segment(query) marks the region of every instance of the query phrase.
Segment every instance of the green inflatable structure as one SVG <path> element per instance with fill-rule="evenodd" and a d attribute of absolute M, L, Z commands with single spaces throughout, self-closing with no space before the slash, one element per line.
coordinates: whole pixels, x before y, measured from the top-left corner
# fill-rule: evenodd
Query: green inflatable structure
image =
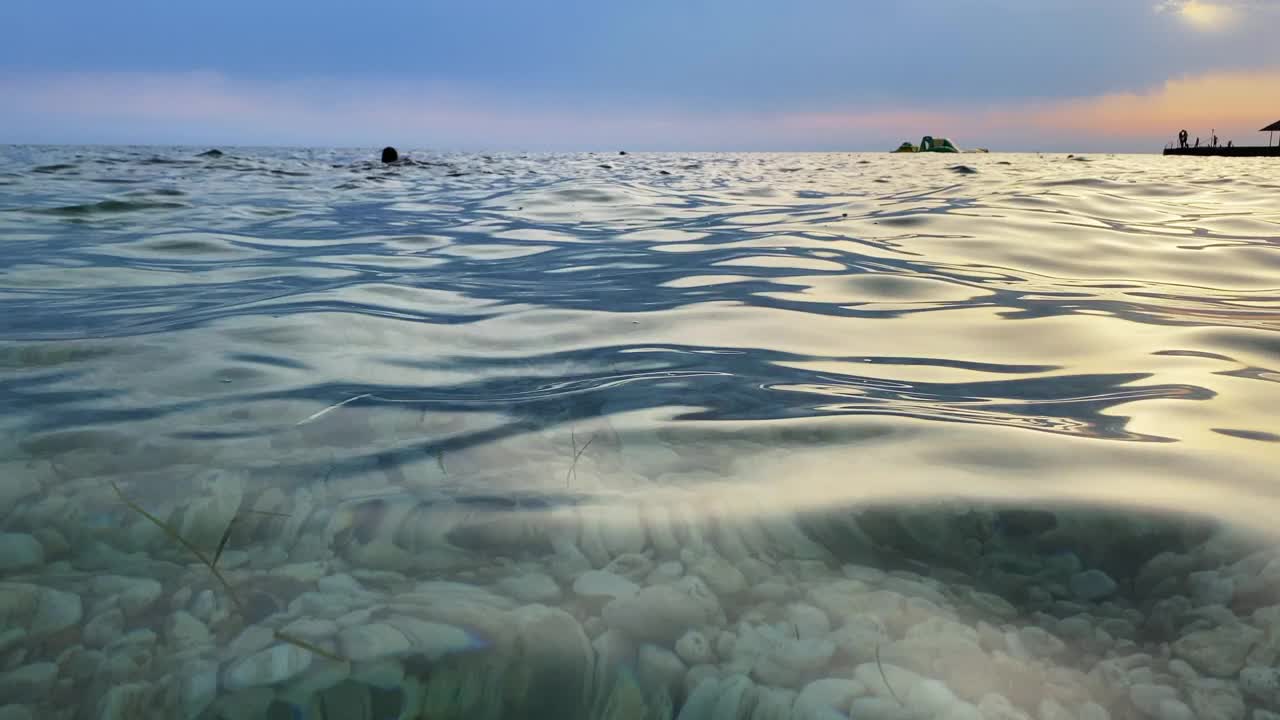
<path fill-rule="evenodd" d="M 935 138 L 931 136 L 924 136 L 921 141 L 919 151 L 924 152 L 957 153 L 961 151 L 947 138 Z"/>
<path fill-rule="evenodd" d="M 920 142 L 919 147 L 909 142 L 904 142 L 896 149 L 891 152 L 898 153 L 924 152 L 957 153 L 962 152 L 947 138 L 935 138 L 932 136 L 924 136 Z"/>

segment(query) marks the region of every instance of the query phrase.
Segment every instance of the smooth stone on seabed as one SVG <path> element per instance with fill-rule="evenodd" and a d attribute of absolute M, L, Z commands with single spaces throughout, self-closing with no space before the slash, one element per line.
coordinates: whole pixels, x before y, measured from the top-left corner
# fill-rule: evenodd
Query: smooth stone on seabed
<path fill-rule="evenodd" d="M 1245 695 L 1274 709 L 1280 710 L 1280 668 L 1274 667 L 1261 667 L 1253 666 L 1244 668 L 1239 675 L 1240 686 Z"/>
<path fill-rule="evenodd" d="M 689 630 L 676 641 L 675 650 L 678 656 L 690 666 L 713 663 L 715 658 L 710 643 L 705 634 L 698 630 Z"/>
<path fill-rule="evenodd" d="M 824 678 L 808 683 L 799 693 L 794 705 L 794 714 L 803 720 L 820 718 L 826 716 L 828 711 L 837 713 L 841 717 L 846 715 L 853 699 L 866 694 L 868 689 L 859 682 L 850 679 Z"/>
<path fill-rule="evenodd" d="M 210 642 L 210 632 L 204 624 L 189 613 L 180 610 L 173 613 L 165 627 L 166 635 L 171 645 L 182 648 L 187 648 L 203 645 Z"/>
<path fill-rule="evenodd" d="M 412 643 L 408 637 L 398 629 L 386 623 L 374 623 L 343 628 L 338 634 L 338 641 L 342 656 L 357 663 L 401 655 L 409 651 Z"/>
<path fill-rule="evenodd" d="M 36 637 L 52 634 L 65 629 L 79 622 L 83 614 L 83 605 L 80 597 L 72 593 L 44 588 L 39 593 L 36 613 L 29 628 L 30 634 Z"/>
<path fill-rule="evenodd" d="M 787 687 L 796 687 L 817 677 L 827 667 L 835 653 L 837 646 L 829 639 L 804 639 L 783 644 L 760 658 L 752 668 L 752 677 L 767 685 Z"/>
<path fill-rule="evenodd" d="M 1178 696 L 1177 690 L 1172 687 L 1147 683 L 1136 683 L 1129 688 L 1129 696 L 1133 705 L 1149 717 L 1160 718 L 1161 703 L 1170 699 L 1176 700 Z"/>
<path fill-rule="evenodd" d="M 126 615 L 131 617 L 141 614 L 150 608 L 162 594 L 162 586 L 158 581 L 148 578 L 135 578 L 126 589 L 119 594 L 118 601 L 120 607 Z"/>
<path fill-rule="evenodd" d="M 589 570 L 580 575 L 574 582 L 573 589 L 576 594 L 584 598 L 600 600 L 611 600 L 633 596 L 639 592 L 640 586 L 630 580 L 610 572 L 602 570 Z"/>
<path fill-rule="evenodd" d="M 716 594 L 721 596 L 735 595 L 747 589 L 748 583 L 746 576 L 736 566 L 717 554 L 709 554 L 690 567 L 690 572 L 701 577 Z"/>
<path fill-rule="evenodd" d="M 850 705 L 848 718 L 855 718 L 859 720 L 915 720 L 915 716 L 906 708 L 894 699 L 889 698 L 864 696 L 855 698 Z"/>
<path fill-rule="evenodd" d="M 34 716 L 31 710 L 25 705 L 12 704 L 0 706 L 0 720 L 34 720 Z"/>
<path fill-rule="evenodd" d="M 424 657 L 429 661 L 434 661 L 446 655 L 475 648 L 482 644 L 466 630 L 444 623 L 420 620 L 416 618 L 401 616 L 393 616 L 386 621 L 400 631 L 410 640 L 412 654 Z"/>
<path fill-rule="evenodd" d="M 105 647 L 123 633 L 124 621 L 123 612 L 118 608 L 113 608 L 99 614 L 83 626 L 81 638 L 87 647 Z"/>
<path fill-rule="evenodd" d="M 57 664 L 50 662 L 42 662 L 19 667 L 0 676 L 0 701 L 37 702 L 49 693 L 58 674 L 59 669 Z"/>
<path fill-rule="evenodd" d="M 1174 656 L 1184 660 L 1203 673 L 1218 677 L 1228 677 L 1236 675 L 1245 665 L 1248 654 L 1263 633 L 1255 628 L 1241 624 L 1221 626 L 1213 629 L 1195 631 L 1181 637 L 1171 645 Z"/>
<path fill-rule="evenodd" d="M 650 689 L 661 689 L 670 694 L 675 693 L 687 670 L 685 663 L 672 651 L 662 647 L 646 643 L 638 649 L 636 664 L 636 671 L 642 685 Z"/>
<path fill-rule="evenodd" d="M 561 589 L 554 579 L 547 574 L 535 572 L 529 572 L 510 577 L 504 578 L 497 583 L 497 590 L 523 603 L 544 603 L 559 600 L 561 596 Z"/>
<path fill-rule="evenodd" d="M 1073 595 L 1081 600 L 1090 601 L 1099 600 L 1113 594 L 1118 587 L 1116 582 L 1102 570 L 1091 569 L 1072 575 L 1069 580 L 1069 587 Z"/>
<path fill-rule="evenodd" d="M 311 652 L 290 644 L 281 643 L 273 646 L 242 659 L 235 661 L 224 670 L 222 677 L 224 686 L 229 690 L 236 691 L 254 687 L 279 684 L 295 677 L 310 667 L 314 656 Z"/>
<path fill-rule="evenodd" d="M 604 607 L 602 615 L 607 624 L 626 633 L 634 639 L 670 643 L 690 628 L 706 624 L 714 615 L 719 603 L 700 582 L 686 584 L 687 578 L 679 584 L 652 586 L 642 589 L 638 594 L 613 600 Z"/>
<path fill-rule="evenodd" d="M 43 546 L 31 535 L 23 533 L 0 533 L 0 572 L 9 572 L 36 567 L 43 564 L 45 560 Z"/>

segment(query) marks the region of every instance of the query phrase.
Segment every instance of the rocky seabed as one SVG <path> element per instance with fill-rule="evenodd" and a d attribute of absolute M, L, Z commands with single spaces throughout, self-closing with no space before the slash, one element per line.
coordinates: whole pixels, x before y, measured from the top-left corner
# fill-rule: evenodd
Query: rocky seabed
<path fill-rule="evenodd" d="M 769 496 L 736 489 L 722 503 L 673 491 L 597 503 L 372 491 L 351 500 L 351 488 L 249 491 L 245 477 L 214 471 L 197 482 L 200 492 L 158 503 L 154 511 L 187 541 L 212 553 L 232 525 L 217 564 L 235 596 L 165 531 L 126 510 L 99 479 L 12 499 L 0 538 L 0 720 L 177 718 L 194 719 L 624 718 L 746 720 L 1010 720 L 1133 719 L 1280 720 L 1280 546 L 1209 523 L 1162 526 L 1094 511 L 1016 512 L 956 501 L 918 509 L 868 509 L 802 514 L 772 512 Z"/>

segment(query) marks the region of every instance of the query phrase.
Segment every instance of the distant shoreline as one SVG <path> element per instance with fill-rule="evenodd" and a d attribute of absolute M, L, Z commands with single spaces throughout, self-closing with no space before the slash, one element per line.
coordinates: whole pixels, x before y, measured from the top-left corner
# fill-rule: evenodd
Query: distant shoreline
<path fill-rule="evenodd" d="M 1163 149 L 1163 155 L 1203 157 L 1208 156 L 1243 157 L 1280 157 L 1280 146 L 1211 146 L 1207 147 L 1169 148 Z"/>

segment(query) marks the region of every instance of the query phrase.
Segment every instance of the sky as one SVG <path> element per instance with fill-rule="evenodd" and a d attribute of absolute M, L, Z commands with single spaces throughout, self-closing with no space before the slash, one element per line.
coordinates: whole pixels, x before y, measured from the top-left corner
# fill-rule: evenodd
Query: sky
<path fill-rule="evenodd" d="M 1183 128 L 1206 142 L 1212 132 L 1243 145 L 1267 141 L 1255 130 L 1280 118 L 1280 0 L 475 0 L 216 0 L 3 0 L 0 4 L 0 143 L 87 143 L 374 146 L 452 150 L 884 150 L 926 134 L 951 137 L 959 146 L 1021 151 L 1157 152 Z"/>

